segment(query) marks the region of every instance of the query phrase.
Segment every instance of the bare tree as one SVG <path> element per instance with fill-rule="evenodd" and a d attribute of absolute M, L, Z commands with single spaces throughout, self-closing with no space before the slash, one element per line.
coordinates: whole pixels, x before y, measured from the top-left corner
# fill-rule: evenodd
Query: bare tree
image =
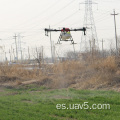
<path fill-rule="evenodd" d="M 42 67 L 43 57 L 43 49 L 41 50 L 42 47 L 38 48 L 36 46 L 36 48 L 33 54 L 34 58 L 37 63 L 40 69 Z"/>

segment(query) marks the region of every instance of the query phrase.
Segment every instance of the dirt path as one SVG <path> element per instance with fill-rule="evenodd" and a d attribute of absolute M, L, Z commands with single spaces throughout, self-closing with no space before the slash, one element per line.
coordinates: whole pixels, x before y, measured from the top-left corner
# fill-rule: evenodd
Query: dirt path
<path fill-rule="evenodd" d="M 31 80 L 22 82 L 20 83 L 24 85 L 35 83 L 39 82 L 39 80 Z"/>

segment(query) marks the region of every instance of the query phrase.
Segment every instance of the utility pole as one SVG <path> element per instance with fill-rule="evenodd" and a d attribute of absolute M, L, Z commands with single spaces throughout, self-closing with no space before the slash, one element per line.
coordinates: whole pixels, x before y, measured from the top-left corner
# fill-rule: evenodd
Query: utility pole
<path fill-rule="evenodd" d="M 11 63 L 11 53 L 10 49 L 9 49 L 10 61 Z"/>
<path fill-rule="evenodd" d="M 53 52 L 52 48 L 52 44 L 51 35 L 51 31 L 50 34 L 50 40 L 51 48 L 51 52 L 52 64 L 53 62 L 53 53 L 52 50 Z M 50 30 L 50 25 L 49 28 Z"/>
<path fill-rule="evenodd" d="M 43 53 L 44 49 L 42 45 L 41 47 L 41 50 L 42 62 L 44 65 L 44 57 Z"/>
<path fill-rule="evenodd" d="M 117 35 L 116 22 L 116 15 L 119 15 L 115 13 L 115 10 L 113 10 L 114 13 L 110 15 L 114 15 L 114 22 L 115 30 L 115 34 L 116 46 L 116 53 L 118 56 L 118 44 Z"/>
<path fill-rule="evenodd" d="M 89 40 L 90 48 L 90 54 L 92 52 L 91 41 L 92 40 Z"/>
<path fill-rule="evenodd" d="M 51 30 L 50 32 L 50 40 L 51 48 L 51 52 L 52 64 L 53 62 L 53 52 L 52 45 L 51 34 Z M 50 30 L 50 25 L 49 28 Z"/>
<path fill-rule="evenodd" d="M 76 56 L 75 48 L 74 44 L 76 43 L 71 44 L 73 45 L 74 57 L 75 61 L 77 59 Z"/>
<path fill-rule="evenodd" d="M 53 63 L 55 63 L 55 45 L 53 40 L 52 43 L 52 53 L 53 59 Z"/>
<path fill-rule="evenodd" d="M 5 63 L 6 61 L 6 51 L 5 53 Z"/>
<path fill-rule="evenodd" d="M 29 45 L 28 47 L 28 53 L 29 59 L 30 61 L 30 56 Z"/>
<path fill-rule="evenodd" d="M 22 49 L 21 52 L 21 63 L 23 59 L 22 56 L 23 56 L 22 53 Z"/>
<path fill-rule="evenodd" d="M 103 47 L 104 41 L 102 38 L 102 51 L 105 49 L 103 48 L 104 46 Z"/>
<path fill-rule="evenodd" d="M 14 59 L 13 62 L 15 59 L 15 55 L 14 50 L 13 48 L 13 53 Z"/>
<path fill-rule="evenodd" d="M 53 45 L 54 53 L 54 62 L 56 62 L 56 54 L 55 53 L 56 49 L 55 44 L 53 44 L 54 46 Z"/>
<path fill-rule="evenodd" d="M 16 41 L 17 35 L 15 33 L 15 36 L 13 36 L 15 40 L 16 50 L 16 57 L 18 61 L 18 55 L 17 44 L 17 39 Z"/>
<path fill-rule="evenodd" d="M 104 40 L 102 39 L 101 43 L 102 41 L 102 54 L 104 58 Z"/>
<path fill-rule="evenodd" d="M 13 57 L 12 53 L 13 53 L 12 49 L 13 51 L 12 46 L 11 44 L 11 50 L 10 48 L 11 54 L 11 63 L 13 59 L 13 58 L 12 55 Z"/>
<path fill-rule="evenodd" d="M 38 60 L 39 55 L 38 54 L 38 50 L 36 46 L 36 50 L 37 58 Z"/>

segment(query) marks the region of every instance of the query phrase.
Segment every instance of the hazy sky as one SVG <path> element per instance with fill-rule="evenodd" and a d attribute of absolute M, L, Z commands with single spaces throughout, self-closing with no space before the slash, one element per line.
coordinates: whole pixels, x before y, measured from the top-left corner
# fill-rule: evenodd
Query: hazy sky
<path fill-rule="evenodd" d="M 24 37 L 21 37 L 21 38 L 23 42 L 22 46 L 25 47 L 29 46 L 33 47 L 42 45 L 49 48 L 50 50 L 50 43 L 49 38 L 45 36 L 44 32 L 44 28 L 51 26 L 51 28 L 67 27 L 72 28 L 76 28 L 83 27 L 84 15 L 84 11 L 85 5 L 80 5 L 80 11 L 79 8 L 79 3 L 81 3 L 85 1 L 86 0 L 0 0 L 0 40 L 1 38 L 0 44 L 6 46 L 6 48 L 10 48 L 11 44 L 14 48 L 14 41 L 13 37 L 15 33 L 20 35 Z M 116 9 L 116 13 L 120 13 L 120 1 L 118 0 L 92 0 L 97 3 L 98 3 L 98 7 L 97 5 L 93 5 L 93 11 L 94 19 L 96 27 L 98 39 L 100 42 L 103 38 L 105 41 L 105 46 L 109 45 L 111 41 L 112 42 L 114 47 L 115 42 L 114 39 L 115 34 L 114 31 L 114 18 L 109 14 L 113 13 L 113 9 Z M 72 34 L 75 42 L 78 43 L 78 46 L 76 44 L 76 49 L 78 48 L 80 42 L 81 36 L 81 32 L 73 32 Z M 118 37 L 120 34 L 120 15 L 118 15 L 119 16 L 116 16 L 117 27 L 117 31 Z M 52 40 L 56 43 L 60 33 L 52 33 Z M 62 50 L 66 49 L 65 48 L 64 42 L 63 45 L 59 46 L 59 48 L 63 48 Z M 69 43 L 65 46 L 69 48 Z M 113 39 L 112 41 L 109 39 Z"/>

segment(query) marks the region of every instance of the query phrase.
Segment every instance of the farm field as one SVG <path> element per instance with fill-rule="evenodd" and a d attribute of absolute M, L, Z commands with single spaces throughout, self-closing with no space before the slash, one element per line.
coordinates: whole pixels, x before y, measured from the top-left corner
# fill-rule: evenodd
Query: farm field
<path fill-rule="evenodd" d="M 44 0 L 0 0 L 0 67 L 0 120 L 120 120 L 120 21 L 120 8 L 118 5 L 120 4 L 120 0 L 71 0 L 50 0 L 52 1 Z"/>
<path fill-rule="evenodd" d="M 14 65 L 10 66 L 6 64 L 0 66 L 0 120 L 120 120 L 120 67 L 119 58 L 112 56 L 107 56 L 109 57 L 98 59 L 99 58 L 93 59 L 85 59 L 86 61 L 74 60 L 61 62 L 50 65 L 43 65 L 41 69 L 24 69 L 24 66 L 20 65 Z"/>
<path fill-rule="evenodd" d="M 18 88 L 13 88 L 11 87 L 7 88 L 3 87 L 0 88 L 0 120 L 103 120 L 120 120 L 120 93 L 118 92 L 113 91 L 93 90 L 76 90 L 71 88 L 67 89 L 49 89 L 43 86 L 40 87 L 40 86 L 33 84 L 32 85 L 22 86 Z M 93 104 L 109 104 L 110 106 L 102 108 L 99 105 L 99 109 L 90 109 Z M 77 105 L 78 103 L 82 106 L 78 108 L 72 105 Z M 85 106 L 81 105 L 84 104 L 85 102 Z M 88 110 L 86 108 L 89 106 Z M 59 106 L 62 105 L 64 106 Z"/>

